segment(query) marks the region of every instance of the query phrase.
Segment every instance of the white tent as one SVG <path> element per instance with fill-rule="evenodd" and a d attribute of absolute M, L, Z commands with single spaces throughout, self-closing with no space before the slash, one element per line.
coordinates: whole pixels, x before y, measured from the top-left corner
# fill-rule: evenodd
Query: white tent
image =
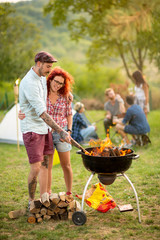
<path fill-rule="evenodd" d="M 16 105 L 14 105 L 11 109 L 5 116 L 1 122 L 0 125 L 0 142 L 5 143 L 13 144 L 17 144 L 17 126 L 16 109 Z M 20 121 L 18 118 L 18 128 L 19 144 L 21 145 L 25 144 L 23 142 L 22 134 L 20 128 Z M 19 110 L 19 104 L 17 104 L 18 112 Z"/>
<path fill-rule="evenodd" d="M 5 143 L 13 144 L 17 144 L 17 127 L 16 110 L 16 105 L 14 105 L 11 109 L 5 116 L 0 124 L 0 142 Z M 18 118 L 18 129 L 19 143 L 20 145 L 24 145 L 23 141 L 22 134 L 20 127 L 20 121 Z M 72 114 L 74 115 L 76 111 L 73 108 L 72 110 Z M 18 103 L 17 106 L 19 112 L 20 107 Z"/>

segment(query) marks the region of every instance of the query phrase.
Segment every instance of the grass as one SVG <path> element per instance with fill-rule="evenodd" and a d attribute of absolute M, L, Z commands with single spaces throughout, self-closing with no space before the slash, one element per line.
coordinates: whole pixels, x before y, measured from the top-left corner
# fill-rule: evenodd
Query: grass
<path fill-rule="evenodd" d="M 76 240 L 101 240 L 108 239 L 112 240 L 135 239 L 141 240 L 152 239 L 160 239 L 160 200 L 159 196 L 160 178 L 160 150 L 159 146 L 160 140 L 160 126 L 159 122 L 160 116 L 160 111 L 153 111 L 148 115 L 148 119 L 151 129 L 150 137 L 153 144 L 146 147 L 138 147 L 134 148 L 135 152 L 141 156 L 138 160 L 133 160 L 130 168 L 126 173 L 136 188 L 139 199 L 142 222 L 141 225 L 138 221 L 138 216 L 136 208 L 136 202 L 133 191 L 127 181 L 122 177 L 117 177 L 116 181 L 111 185 L 107 186 L 107 190 L 114 198 L 118 205 L 131 203 L 135 211 L 120 213 L 118 207 L 106 213 L 101 213 L 89 208 L 85 203 L 83 211 L 86 211 L 87 221 L 83 226 L 77 226 L 71 221 L 54 221 L 44 222 L 40 224 L 30 224 L 26 222 L 27 215 L 14 220 L 9 219 L 8 214 L 9 211 L 27 207 L 28 192 L 27 187 L 27 178 L 29 170 L 29 166 L 26 152 L 24 146 L 20 146 L 20 151 L 18 154 L 16 145 L 0 144 L 0 216 L 0 239 L 37 240 L 63 240 L 67 240 L 71 239 Z M 74 146 L 71 152 L 71 161 L 74 175 L 73 190 L 73 194 L 81 194 L 90 174 L 84 167 L 80 155 L 76 154 L 77 149 Z M 66 191 L 65 187 L 62 170 L 59 164 L 53 167 L 53 182 L 52 190 L 57 193 L 61 191 Z M 92 121 L 96 121 L 104 117 L 103 111 L 90 111 L 88 117 Z M 103 139 L 105 137 L 102 120 L 96 124 L 99 137 Z M 96 174 L 89 185 L 99 182 Z M 36 192 L 36 197 L 39 198 L 39 185 Z M 115 132 L 111 129 L 111 135 Z M 115 136 L 113 141 L 117 140 Z M 0 114 L 2 120 L 2 114 Z"/>

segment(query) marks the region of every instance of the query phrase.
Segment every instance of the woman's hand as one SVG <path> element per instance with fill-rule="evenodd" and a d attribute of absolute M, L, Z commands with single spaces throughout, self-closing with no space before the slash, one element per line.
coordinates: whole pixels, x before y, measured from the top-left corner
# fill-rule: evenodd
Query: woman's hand
<path fill-rule="evenodd" d="M 22 120 L 26 117 L 24 112 L 23 114 L 20 109 L 18 113 L 18 117 L 21 121 Z"/>
<path fill-rule="evenodd" d="M 70 102 L 68 103 L 73 102 L 73 96 L 71 92 L 70 91 L 67 95 L 67 101 Z"/>

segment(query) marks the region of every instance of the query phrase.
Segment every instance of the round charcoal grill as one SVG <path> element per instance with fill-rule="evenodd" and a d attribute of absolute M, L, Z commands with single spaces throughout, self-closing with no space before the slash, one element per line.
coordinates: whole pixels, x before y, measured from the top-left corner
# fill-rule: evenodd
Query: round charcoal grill
<path fill-rule="evenodd" d="M 133 184 L 124 172 L 128 170 L 132 164 L 132 160 L 139 158 L 139 155 L 136 155 L 132 149 L 122 148 L 123 151 L 129 152 L 129 153 L 123 156 L 111 156 L 107 157 L 99 156 L 94 156 L 85 154 L 82 150 L 77 151 L 77 154 L 81 154 L 84 166 L 88 171 L 92 172 L 90 177 L 87 182 L 83 192 L 81 211 L 74 212 L 72 219 L 75 225 L 83 225 L 86 221 L 86 215 L 83 211 L 83 207 L 84 203 L 85 195 L 88 186 L 94 174 L 98 174 L 98 177 L 101 183 L 105 185 L 109 185 L 113 183 L 115 180 L 117 176 L 124 176 L 126 179 L 130 184 L 134 192 L 136 198 L 139 221 L 141 223 L 139 204 L 137 193 L 133 185 Z M 89 153 L 95 149 L 93 148 L 86 148 L 85 150 L 89 152 Z"/>

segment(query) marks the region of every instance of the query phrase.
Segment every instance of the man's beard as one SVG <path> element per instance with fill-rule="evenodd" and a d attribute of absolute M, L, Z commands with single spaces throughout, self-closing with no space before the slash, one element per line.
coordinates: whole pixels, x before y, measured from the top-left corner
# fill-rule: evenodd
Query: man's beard
<path fill-rule="evenodd" d="M 43 72 L 43 68 L 40 68 L 38 71 L 40 76 L 43 76 L 44 77 L 50 73 L 48 72 Z"/>

